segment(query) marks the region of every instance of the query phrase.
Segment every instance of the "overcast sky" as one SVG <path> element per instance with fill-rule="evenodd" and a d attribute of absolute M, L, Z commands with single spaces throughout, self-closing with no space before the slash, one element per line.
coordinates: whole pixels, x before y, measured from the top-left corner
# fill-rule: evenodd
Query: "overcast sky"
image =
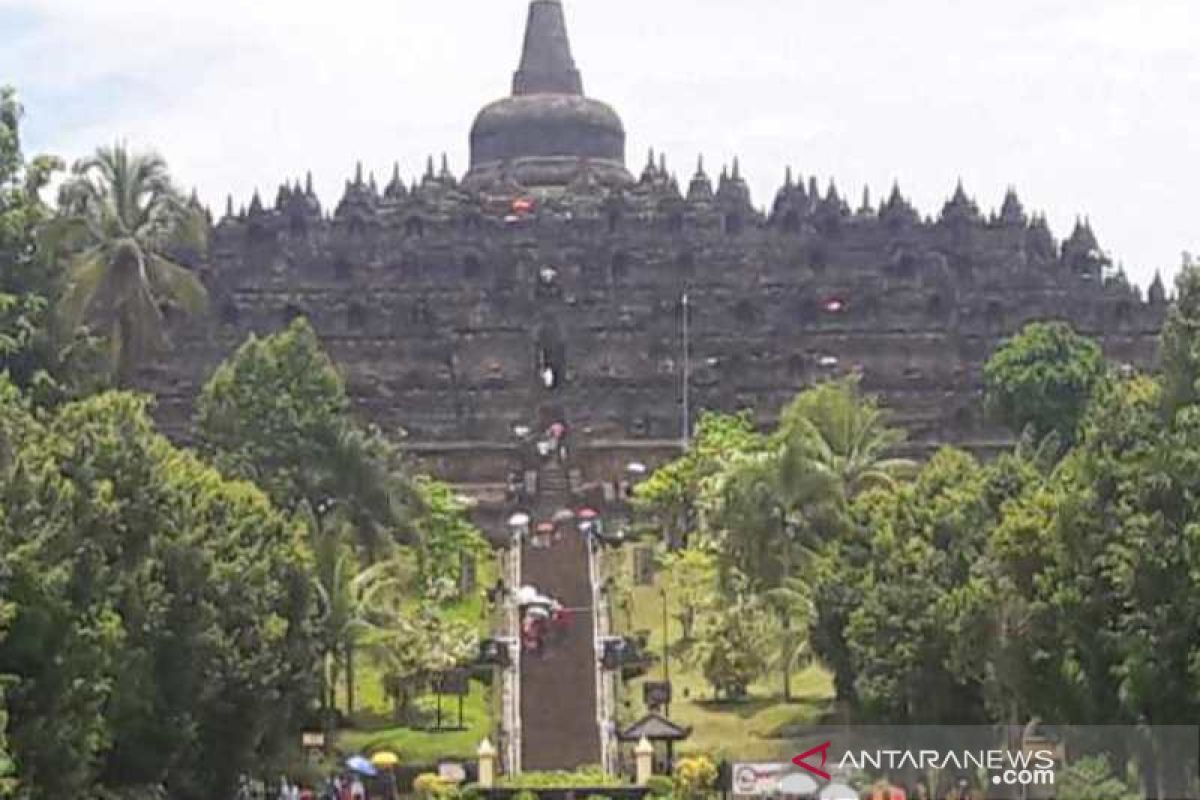
<path fill-rule="evenodd" d="M 702 152 L 711 173 L 738 154 L 758 205 L 769 204 L 788 164 L 857 199 L 866 183 L 877 199 L 896 180 L 924 213 L 937 213 L 959 178 L 986 211 L 998 205 L 1007 186 L 1014 185 L 1029 209 L 1045 211 L 1058 237 L 1068 235 L 1077 215 L 1089 215 L 1102 244 L 1144 286 L 1156 268 L 1172 274 L 1183 250 L 1200 251 L 1200 0 L 844 0 L 565 0 L 569 29 L 587 94 L 614 104 L 627 126 L 630 168 L 639 172 L 649 146 L 663 151 L 685 182 Z M 467 134 L 474 114 L 485 102 L 507 94 L 520 51 L 526 0 L 204 0 L 0 0 L 0 83 L 15 83 L 27 108 L 26 150 L 75 157 L 117 137 L 162 151 L 180 181 L 219 211 L 228 192 L 243 204 L 257 186 L 270 201 L 280 181 L 312 170 L 324 203 L 331 208 L 358 159 L 383 179 L 397 160 L 408 177 L 422 173 L 426 155 L 447 152 L 458 175 L 468 163 Z"/>

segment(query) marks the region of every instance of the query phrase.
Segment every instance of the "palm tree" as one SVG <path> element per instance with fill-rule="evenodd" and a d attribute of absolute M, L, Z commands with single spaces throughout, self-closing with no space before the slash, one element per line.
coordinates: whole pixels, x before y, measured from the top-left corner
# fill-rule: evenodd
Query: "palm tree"
<path fill-rule="evenodd" d="M 888 426 L 885 412 L 873 400 L 861 394 L 857 377 L 823 384 L 801 394 L 784 410 L 778 435 L 781 485 L 796 507 L 812 497 L 827 496 L 830 488 L 841 501 L 848 501 L 865 489 L 875 486 L 891 486 L 897 479 L 915 474 L 917 466 L 912 460 L 888 457 L 888 453 L 905 440 L 903 432 Z"/>
<path fill-rule="evenodd" d="M 63 322 L 72 333 L 85 322 L 107 337 L 119 382 L 127 383 L 137 365 L 166 344 L 164 308 L 178 308 L 189 314 L 199 313 L 207 304 L 207 293 L 195 273 L 175 261 L 175 253 L 189 249 L 202 253 L 206 225 L 195 203 L 190 203 L 172 186 L 165 162 L 155 153 L 131 153 L 123 144 L 99 148 L 94 155 L 77 163 L 60 193 L 61 218 L 54 239 L 70 252 L 67 268 L 68 285 L 58 307 Z"/>
<path fill-rule="evenodd" d="M 416 584 L 415 567 L 398 553 L 393 559 L 376 563 L 363 569 L 354 550 L 345 543 L 349 537 L 348 524 L 338 519 L 322 520 L 310 514 L 309 524 L 314 558 L 314 582 L 318 600 L 318 622 L 325 667 L 327 709 L 332 713 L 336 708 L 336 693 L 343 666 L 346 674 L 347 714 L 354 712 L 354 654 L 357 643 L 367 633 L 392 624 L 399 613 L 398 601 L 403 589 Z"/>

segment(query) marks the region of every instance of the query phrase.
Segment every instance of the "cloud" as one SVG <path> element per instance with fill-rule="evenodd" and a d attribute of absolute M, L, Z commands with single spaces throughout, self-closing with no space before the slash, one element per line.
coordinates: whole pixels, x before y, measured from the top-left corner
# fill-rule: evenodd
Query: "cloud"
<path fill-rule="evenodd" d="M 1058 234 L 1066 236 L 1077 214 L 1089 214 L 1104 244 L 1145 284 L 1156 268 L 1174 269 L 1180 250 L 1200 248 L 1193 198 L 1200 181 L 1200 153 L 1194 97 L 1200 96 L 1200 50 L 1188 40 L 1200 13 L 1193 0 L 1014 0 L 983 15 L 977 5 L 945 0 L 862 0 L 836 5 L 816 0 L 677 0 L 567 0 L 574 47 L 589 92 L 614 104 L 624 118 L 635 168 L 650 145 L 664 151 L 685 179 L 703 152 L 712 172 L 738 154 L 759 203 L 768 205 L 787 165 L 829 179 L 854 198 L 865 182 L 880 196 L 896 178 L 925 212 L 936 213 L 960 176 L 985 208 L 997 205 L 1008 185 L 1016 184 L 1029 207 L 1047 211 Z M 312 170 L 326 205 L 334 204 L 356 161 L 381 174 L 397 160 L 406 176 L 421 173 L 427 155 L 447 152 L 460 173 L 467 162 L 467 132 L 476 109 L 505 92 L 520 49 L 523 4 L 460 0 L 345 0 L 340 3 L 112 0 L 0 0 L 0 27 L 6 31 L 0 74 L 19 85 L 27 106 L 29 147 L 76 157 L 115 137 L 155 147 L 165 154 L 182 182 L 219 208 L 227 192 L 243 203 L 256 187 L 270 196 L 279 182 Z"/>

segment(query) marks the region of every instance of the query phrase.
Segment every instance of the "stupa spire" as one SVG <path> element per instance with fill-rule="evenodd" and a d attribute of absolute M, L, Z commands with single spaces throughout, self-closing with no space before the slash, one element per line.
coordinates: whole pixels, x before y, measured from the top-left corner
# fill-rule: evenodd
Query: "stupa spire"
<path fill-rule="evenodd" d="M 513 95 L 548 94 L 582 95 L 583 91 L 581 75 L 572 57 L 561 0 L 533 0 L 530 5 L 520 66 L 513 79 Z"/>

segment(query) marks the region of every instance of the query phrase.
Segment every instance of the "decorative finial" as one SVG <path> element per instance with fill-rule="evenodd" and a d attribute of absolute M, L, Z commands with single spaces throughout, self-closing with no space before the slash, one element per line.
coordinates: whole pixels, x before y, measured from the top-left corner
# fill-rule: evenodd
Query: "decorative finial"
<path fill-rule="evenodd" d="M 232 196 L 231 194 L 227 194 L 227 198 L 225 214 L 226 218 L 232 218 L 234 215 L 234 210 Z"/>
<path fill-rule="evenodd" d="M 305 187 L 305 194 L 311 197 L 314 195 L 312 171 L 310 170 L 306 172 Z"/>
<path fill-rule="evenodd" d="M 736 155 L 733 160 L 732 173 L 732 179 L 735 181 L 741 180 L 739 159 Z"/>
<path fill-rule="evenodd" d="M 791 166 L 787 166 L 785 172 L 785 188 L 789 189 L 793 188 L 793 171 Z"/>
<path fill-rule="evenodd" d="M 360 160 L 356 165 L 356 169 L 354 181 L 354 186 L 359 187 L 363 185 L 363 168 L 362 163 Z"/>

